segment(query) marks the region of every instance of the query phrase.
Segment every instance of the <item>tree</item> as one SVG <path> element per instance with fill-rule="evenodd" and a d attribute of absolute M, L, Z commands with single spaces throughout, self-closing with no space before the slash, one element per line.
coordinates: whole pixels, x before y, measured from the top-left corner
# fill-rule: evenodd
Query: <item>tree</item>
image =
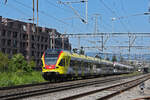
<path fill-rule="evenodd" d="M 101 58 L 98 54 L 94 57 L 101 59 Z"/>
<path fill-rule="evenodd" d="M 33 71 L 33 67 L 35 67 L 35 65 L 36 65 L 34 61 L 32 60 L 28 62 L 27 62 L 22 54 L 15 54 L 11 59 L 9 65 L 9 70 L 13 72 L 29 72 Z"/>
<path fill-rule="evenodd" d="M 13 72 L 21 72 L 25 71 L 26 68 L 28 64 L 26 60 L 25 62 L 25 59 L 23 55 L 21 54 L 15 54 L 10 60 L 9 66 L 9 70 Z"/>
<path fill-rule="evenodd" d="M 0 53 L 0 72 L 3 72 L 7 70 L 8 69 L 7 66 L 9 62 L 8 56 L 4 54 L 1 52 Z"/>
<path fill-rule="evenodd" d="M 107 58 L 105 59 L 109 61 L 110 60 L 108 56 Z"/>
<path fill-rule="evenodd" d="M 27 69 L 26 70 L 27 72 L 31 72 L 34 68 L 36 65 L 35 61 L 32 60 L 28 62 L 28 67 L 26 67 Z"/>
<path fill-rule="evenodd" d="M 77 53 L 77 50 L 79 49 L 75 48 L 73 50 L 74 53 Z"/>
<path fill-rule="evenodd" d="M 117 60 L 116 56 L 114 55 L 113 54 L 112 61 L 112 62 L 116 62 Z"/>
<path fill-rule="evenodd" d="M 84 55 L 84 51 L 82 46 L 79 53 Z"/>

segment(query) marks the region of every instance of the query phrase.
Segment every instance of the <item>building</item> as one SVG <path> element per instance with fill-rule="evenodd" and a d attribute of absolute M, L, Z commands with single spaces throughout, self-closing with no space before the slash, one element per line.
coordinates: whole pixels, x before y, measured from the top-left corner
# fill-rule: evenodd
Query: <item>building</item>
<path fill-rule="evenodd" d="M 0 51 L 9 55 L 9 57 L 17 53 L 22 53 L 27 60 L 30 61 L 32 58 L 35 62 L 36 61 L 37 66 L 40 66 L 41 64 L 41 57 L 44 51 L 48 48 L 62 48 L 68 50 L 72 49 L 71 48 L 71 45 L 68 38 L 62 38 L 60 33 L 55 29 L 48 28 L 42 27 L 35 27 L 36 25 L 31 24 L 33 23 L 28 23 L 16 20 L 6 18 L 2 18 L 2 16 L 0 16 Z M 57 37 L 59 38 L 56 38 Z"/>

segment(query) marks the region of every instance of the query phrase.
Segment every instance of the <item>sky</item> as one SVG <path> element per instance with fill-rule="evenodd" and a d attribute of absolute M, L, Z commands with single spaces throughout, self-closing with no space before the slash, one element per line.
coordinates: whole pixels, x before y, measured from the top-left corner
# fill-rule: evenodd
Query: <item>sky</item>
<path fill-rule="evenodd" d="M 147 12 L 150 5 L 150 0 L 88 0 L 88 24 L 83 23 L 80 19 L 79 16 L 86 21 L 85 6 L 86 8 L 85 3 L 74 3 L 64 4 L 60 3 L 60 1 L 64 3 L 69 2 L 77 2 L 81 0 L 39 0 L 39 26 L 58 29 L 57 30 L 58 32 L 63 33 L 70 33 L 74 34 L 79 33 L 85 34 L 83 33 L 93 33 L 95 28 L 95 14 L 99 14 L 97 21 L 97 28 L 98 32 L 132 32 L 150 32 L 150 15 L 145 15 L 142 13 Z M 10 18 L 27 22 L 31 22 L 33 21 L 28 21 L 29 17 L 31 19 L 33 15 L 32 10 L 32 0 L 7 0 L 7 2 L 5 5 L 5 0 L 0 0 L 0 16 L 7 18 Z M 75 48 L 78 45 L 76 41 L 77 40 L 72 39 L 71 41 Z M 82 45 L 88 44 L 87 43 L 87 39 L 82 39 L 85 40 Z M 112 22 L 112 18 L 117 19 L 113 21 Z M 37 13 L 35 11 L 35 18 Z M 36 5 L 36 0 L 35 1 L 35 7 Z"/>
<path fill-rule="evenodd" d="M 84 24 L 80 19 L 69 6 L 72 6 L 75 11 L 77 11 L 80 16 L 81 16 L 84 20 L 86 16 L 85 13 L 85 3 L 80 3 L 60 4 L 59 2 L 60 0 L 39 0 L 39 25 L 42 26 L 57 29 L 59 32 L 64 33 L 64 32 L 71 33 L 79 33 L 94 32 L 94 25 L 95 21 L 94 16 L 95 14 L 99 14 L 98 21 L 98 31 L 101 32 L 113 32 L 111 31 L 118 32 L 149 32 L 150 28 L 149 27 L 150 23 L 148 15 L 141 15 L 133 16 L 131 15 L 139 14 L 143 14 L 143 13 L 148 11 L 149 1 L 150 0 L 88 0 L 88 24 Z M 32 18 L 32 0 L 8 0 L 7 4 L 5 6 L 4 1 L 6 0 L 0 0 L 0 14 L 1 16 L 20 20 L 27 21 L 27 19 Z M 79 1 L 81 0 L 61 0 L 63 2 L 68 2 Z M 116 18 L 117 19 L 116 20 L 112 22 L 112 18 Z M 117 18 L 121 17 L 126 17 L 118 20 Z M 112 24 L 113 22 L 113 30 L 112 28 Z M 36 16 L 36 11 L 35 14 Z"/>

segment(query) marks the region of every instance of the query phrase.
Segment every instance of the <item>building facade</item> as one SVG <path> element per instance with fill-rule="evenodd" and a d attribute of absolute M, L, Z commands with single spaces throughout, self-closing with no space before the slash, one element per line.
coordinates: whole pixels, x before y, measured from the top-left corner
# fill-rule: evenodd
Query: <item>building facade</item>
<path fill-rule="evenodd" d="M 60 33 L 55 29 L 48 28 L 42 27 L 35 27 L 36 25 L 31 24 L 33 23 L 28 23 L 16 20 L 6 18 L 2 18 L 0 15 L 0 51 L 9 55 L 10 58 L 13 54 L 22 53 L 26 60 L 30 61 L 32 59 L 36 62 L 37 66 L 41 66 L 41 57 L 44 51 L 49 48 L 60 48 L 68 50 L 71 50 L 71 45 L 68 38 L 62 38 Z M 57 37 L 59 38 L 56 38 Z"/>

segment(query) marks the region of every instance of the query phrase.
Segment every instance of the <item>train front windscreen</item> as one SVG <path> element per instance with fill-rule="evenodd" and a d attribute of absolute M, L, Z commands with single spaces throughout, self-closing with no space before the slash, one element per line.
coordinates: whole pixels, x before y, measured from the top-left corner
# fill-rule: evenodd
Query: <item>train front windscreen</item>
<path fill-rule="evenodd" d="M 56 63 L 60 52 L 56 51 L 47 51 L 49 52 L 45 52 L 45 58 L 44 56 L 45 64 L 48 65 L 55 65 Z"/>

